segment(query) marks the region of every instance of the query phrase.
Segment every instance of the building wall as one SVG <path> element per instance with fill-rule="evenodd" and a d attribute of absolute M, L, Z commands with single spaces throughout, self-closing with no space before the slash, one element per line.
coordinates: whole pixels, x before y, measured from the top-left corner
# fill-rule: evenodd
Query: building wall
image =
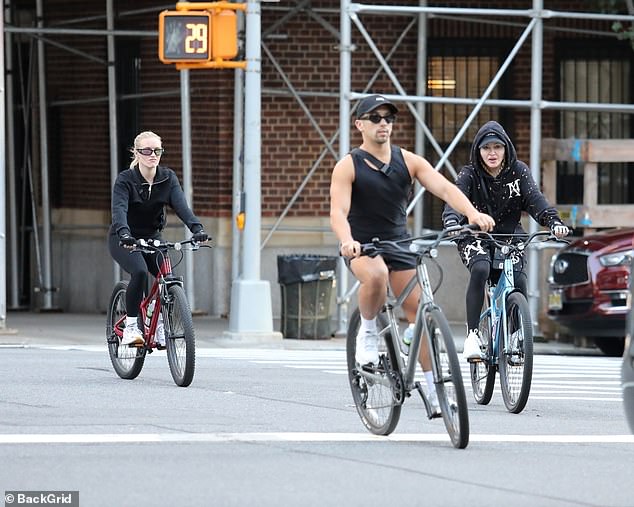
<path fill-rule="evenodd" d="M 50 37 L 101 60 L 97 62 L 55 46 L 46 46 L 46 60 L 53 203 L 58 221 L 54 223 L 54 277 L 61 289 L 56 296 L 62 308 L 69 311 L 92 311 L 105 308 L 112 276 L 103 239 L 109 221 L 110 181 L 106 39 L 102 36 L 59 35 Z M 326 138 L 333 139 L 334 154 L 327 153 L 283 223 L 297 228 L 310 223 L 328 229 L 328 189 L 331 170 L 337 157 L 339 66 L 338 37 L 303 13 L 278 26 L 277 22 L 285 12 L 283 3 L 262 5 L 263 58 L 262 65 L 262 214 L 266 225 L 279 216 L 322 151 L 325 144 L 295 100 L 285 92 L 284 79 L 266 53 L 268 49 L 297 91 L 313 93 L 301 96 Z M 223 315 L 229 311 L 231 242 L 234 71 L 228 70 L 194 70 L 190 72 L 194 209 L 218 243 L 216 251 L 197 265 L 207 283 L 198 283 L 197 307 L 209 313 Z M 166 152 L 162 161 L 181 174 L 180 72 L 158 60 L 156 36 L 139 38 L 140 48 L 138 93 L 158 95 L 139 98 L 139 130 L 153 130 L 162 137 Z M 430 17 L 428 24 L 430 44 L 475 39 L 499 40 L 500 44 L 514 44 L 529 20 L 512 17 L 513 26 L 462 21 L 457 18 Z M 275 254 L 292 251 L 335 252 L 336 242 L 333 235 L 313 232 L 278 232 L 262 254 L 263 278 L 271 281 L 275 315 L 280 315 L 275 276 Z M 600 35 L 547 30 L 554 25 L 610 32 L 609 23 L 578 20 L 545 19 L 543 70 L 543 97 L 550 101 L 558 98 L 555 62 L 556 42 L 561 38 L 578 38 L 580 44 L 591 44 Z M 69 18 L 105 15 L 103 1 L 49 0 L 45 4 L 45 24 L 52 27 Z M 360 16 L 381 51 L 386 54 L 410 21 L 410 16 Z M 379 66 L 359 31 L 353 26 L 352 88 L 361 92 Z M 415 88 L 416 27 L 407 36 L 389 63 L 403 86 L 413 96 Z M 509 69 L 508 99 L 530 98 L 530 37 Z M 153 0 L 135 0 L 136 15 L 117 15 L 115 27 L 122 30 L 157 30 L 158 11 Z M 524 109 L 512 109 L 506 127 L 515 142 L 519 158 L 529 160 L 530 111 Z M 530 9 L 533 2 L 457 0 L 443 2 L 444 6 Z M 410 150 L 414 145 L 414 124 L 410 114 L 401 114 L 394 130 L 394 142 Z M 339 1 L 323 0 L 310 3 L 336 32 L 339 27 Z M 595 9 L 591 2 L 545 1 L 545 8 L 559 10 Z M 544 110 L 542 137 L 556 136 L 556 114 Z M 370 92 L 397 93 L 383 71 Z M 105 18 L 69 27 L 105 28 Z M 23 13 L 33 11 L 32 1 L 11 2 Z M 81 217 L 90 216 L 94 223 L 70 233 Z M 73 275 L 82 280 L 93 277 L 95 282 L 81 290 Z M 457 305 L 449 319 L 463 319 L 461 305 Z M 127 2 L 114 2 L 118 14 L 129 9 Z M 133 101 L 119 96 L 118 107 L 125 108 Z M 361 142 L 359 135 L 352 130 L 351 145 Z M 37 178 L 39 162 L 34 150 L 34 170 Z M 457 169 L 466 161 L 449 158 Z M 98 259 L 99 269 L 91 269 L 90 259 Z M 429 158 L 434 165 L 439 157 L 431 152 Z M 129 161 L 123 158 L 118 165 L 125 169 Z M 409 2 L 386 1 L 381 3 L 401 5 Z M 119 75 L 123 83 L 133 76 Z M 68 104 L 79 99 L 87 102 Z"/>

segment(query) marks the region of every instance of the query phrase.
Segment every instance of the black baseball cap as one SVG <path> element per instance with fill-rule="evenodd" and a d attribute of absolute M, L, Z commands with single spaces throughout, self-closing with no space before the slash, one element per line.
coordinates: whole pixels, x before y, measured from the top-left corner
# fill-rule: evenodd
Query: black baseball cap
<path fill-rule="evenodd" d="M 364 115 L 369 113 L 382 106 L 386 106 L 390 108 L 392 115 L 398 113 L 398 109 L 394 104 L 384 97 L 380 95 L 372 95 L 362 99 L 358 104 L 356 111 L 356 117 L 359 118 Z"/>
<path fill-rule="evenodd" d="M 494 132 L 490 132 L 485 135 L 480 142 L 478 148 L 481 148 L 486 145 L 490 143 L 498 143 L 504 146 L 506 146 L 506 142 L 502 139 L 500 135 Z"/>

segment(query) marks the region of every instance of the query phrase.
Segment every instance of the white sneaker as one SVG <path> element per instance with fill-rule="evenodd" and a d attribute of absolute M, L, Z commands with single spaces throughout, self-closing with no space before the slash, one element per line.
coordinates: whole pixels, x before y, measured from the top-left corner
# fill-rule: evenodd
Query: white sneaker
<path fill-rule="evenodd" d="M 439 403 L 439 402 L 435 388 L 434 389 L 430 391 L 428 396 L 427 398 L 429 403 L 431 407 L 432 416 L 441 414 L 441 409 Z"/>
<path fill-rule="evenodd" d="M 144 343 L 143 337 L 141 332 L 138 328 L 136 317 L 134 319 L 126 320 L 126 325 L 124 329 L 123 336 L 121 342 L 122 345 L 131 345 L 137 343 Z"/>
<path fill-rule="evenodd" d="M 521 353 L 523 343 L 523 331 L 520 329 L 511 334 L 510 339 L 511 346 L 511 350 L 512 354 L 516 355 Z"/>
<path fill-rule="evenodd" d="M 157 326 L 155 333 L 155 338 L 158 344 L 163 347 L 165 346 L 165 337 L 163 320 L 162 315 L 159 315 Z"/>
<path fill-rule="evenodd" d="M 360 330 L 356 338 L 356 346 L 355 361 L 361 365 L 371 363 L 378 365 L 379 361 L 378 346 L 378 336 L 376 331 L 362 331 Z"/>
<path fill-rule="evenodd" d="M 481 348 L 482 342 L 479 331 L 474 329 L 475 330 L 470 330 L 465 340 L 463 350 L 463 358 L 469 361 L 479 360 L 484 359 L 484 355 Z"/>

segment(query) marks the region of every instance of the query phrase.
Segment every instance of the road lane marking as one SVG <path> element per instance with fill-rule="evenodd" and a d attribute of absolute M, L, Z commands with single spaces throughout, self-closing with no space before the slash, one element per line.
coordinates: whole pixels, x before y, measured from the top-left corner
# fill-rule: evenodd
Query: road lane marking
<path fill-rule="evenodd" d="M 0 445 L 23 444 L 108 444 L 131 443 L 179 443 L 196 442 L 217 443 L 284 442 L 296 443 L 389 441 L 394 442 L 428 442 L 449 441 L 448 434 L 394 434 L 387 436 L 381 436 L 365 433 L 269 432 L 271 433 L 151 433 L 127 434 L 6 434 L 0 435 Z M 516 435 L 470 434 L 470 442 L 509 443 L 548 443 L 571 444 L 586 443 L 609 444 L 634 444 L 634 435 Z"/>

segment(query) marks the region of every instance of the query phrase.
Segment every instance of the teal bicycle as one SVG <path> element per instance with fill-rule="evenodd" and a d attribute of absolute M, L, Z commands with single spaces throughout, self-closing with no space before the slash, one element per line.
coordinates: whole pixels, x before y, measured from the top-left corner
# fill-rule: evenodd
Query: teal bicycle
<path fill-rule="evenodd" d="M 490 234 L 485 232 L 471 232 L 491 242 L 502 255 L 503 260 L 499 266 L 493 266 L 503 271 L 495 284 L 490 278 L 486 286 L 485 299 L 479 323 L 479 330 L 484 341 L 485 351 L 483 360 L 470 363 L 470 374 L 474 397 L 478 404 L 485 405 L 490 402 L 494 389 L 496 371 L 499 371 L 501 391 L 504 403 L 509 412 L 519 414 L 525 407 L 529 397 L 532 379 L 533 363 L 533 328 L 528 301 L 515 285 L 513 266 L 513 260 L 521 256 L 528 245 L 538 237 L 545 237 L 544 241 L 554 240 L 561 242 L 568 242 L 558 238 L 548 231 L 539 231 L 529 235 Z"/>

